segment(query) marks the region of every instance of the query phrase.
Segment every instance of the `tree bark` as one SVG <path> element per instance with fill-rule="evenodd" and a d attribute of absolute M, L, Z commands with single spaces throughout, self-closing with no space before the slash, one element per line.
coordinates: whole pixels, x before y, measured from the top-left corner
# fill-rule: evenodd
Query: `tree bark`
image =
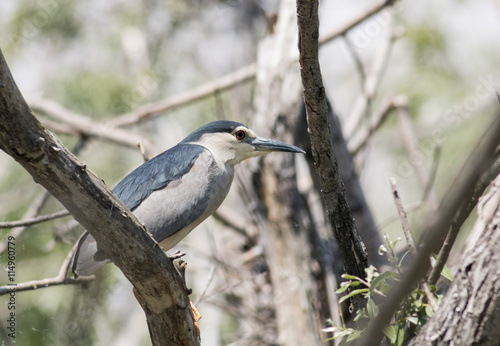
<path fill-rule="evenodd" d="M 133 215 L 105 185 L 102 181 L 86 168 L 85 164 L 77 160 L 59 141 L 55 136 L 44 128 L 33 115 L 15 84 L 0 50 L 0 148 L 12 157 L 25 168 L 35 181 L 45 187 L 94 237 L 102 248 L 122 271 L 138 291 L 147 319 L 153 345 L 197 345 L 197 338 L 188 297 L 183 282 L 170 261 Z"/>
<path fill-rule="evenodd" d="M 479 227 L 482 231 L 482 235 L 471 250 L 464 255 L 464 259 L 454 280 L 435 314 L 419 334 L 412 342 L 412 345 L 500 345 L 500 256 L 500 204 L 500 175 L 495 181 L 490 193 L 481 199 L 487 200 L 482 209 L 475 227 Z"/>
<path fill-rule="evenodd" d="M 309 130 L 311 137 L 311 147 L 322 190 L 321 190 L 328 214 L 346 271 L 349 274 L 364 278 L 366 269 L 368 265 L 366 249 L 359 235 L 346 198 L 344 185 L 339 174 L 337 160 L 332 148 L 330 125 L 328 121 L 328 110 L 318 57 L 319 18 L 318 13 L 318 1 L 307 1 L 297 0 L 297 13 L 299 33 L 299 47 L 302 84 L 304 88 L 304 99 Z M 356 309 L 362 308 L 366 301 L 358 294 L 351 299 Z"/>
<path fill-rule="evenodd" d="M 251 184 L 253 191 L 258 191 L 252 204 L 256 205 L 254 220 L 259 220 L 258 226 L 272 285 L 277 334 L 276 343 L 287 345 L 323 345 L 325 337 L 321 330 L 325 319 L 332 315 L 318 288 L 316 277 L 319 271 L 318 263 L 312 256 L 311 225 L 303 197 L 298 191 L 295 170 L 295 156 L 281 153 L 268 156 L 252 169 Z M 299 116 L 301 88 L 296 44 L 297 34 L 295 4 L 293 0 L 282 1 L 274 34 L 260 42 L 257 59 L 257 77 L 254 118 L 251 125 L 265 136 L 270 136 L 288 142 L 294 142 L 294 135 Z"/>

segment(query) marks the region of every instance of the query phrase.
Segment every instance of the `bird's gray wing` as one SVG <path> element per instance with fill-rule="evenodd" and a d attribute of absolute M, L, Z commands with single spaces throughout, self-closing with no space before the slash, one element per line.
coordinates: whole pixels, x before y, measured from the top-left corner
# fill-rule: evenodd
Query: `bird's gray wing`
<path fill-rule="evenodd" d="M 180 178 L 190 170 L 198 156 L 206 149 L 198 145 L 180 144 L 147 161 L 130 173 L 117 184 L 112 190 L 128 208 L 133 211 L 147 198 L 150 196 L 153 191 L 164 188 L 171 182 Z"/>

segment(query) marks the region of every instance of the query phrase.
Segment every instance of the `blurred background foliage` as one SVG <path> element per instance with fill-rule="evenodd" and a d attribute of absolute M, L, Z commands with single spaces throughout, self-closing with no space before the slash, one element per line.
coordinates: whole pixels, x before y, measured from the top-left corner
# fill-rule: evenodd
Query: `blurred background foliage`
<path fill-rule="evenodd" d="M 2 0 L 0 4 L 0 45 L 17 83 L 27 100 L 39 97 L 50 99 L 79 114 L 101 121 L 132 111 L 140 106 L 190 89 L 255 61 L 257 42 L 269 33 L 268 20 L 277 10 L 280 1 L 237 0 L 133 1 Z M 434 188 L 438 196 L 442 196 L 491 117 L 491 112 L 500 84 L 499 62 L 500 1 L 430 1 L 410 2 L 405 0 L 365 22 L 346 35 L 368 74 L 383 41 L 397 29 L 401 34 L 394 44 L 370 111 L 374 112 L 393 95 L 404 95 L 421 145 L 420 159 L 426 171 L 431 169 L 434 148 L 425 147 L 427 140 L 442 147 Z M 18 343 L 24 345 L 149 345 L 146 323 L 126 281 L 116 267 L 107 266 L 97 274 L 97 280 L 86 285 L 55 287 L 17 294 Z M 403 201 L 409 204 L 420 199 L 423 189 L 416 176 L 415 166 L 404 147 L 397 118 L 393 115 L 372 138 L 367 148 L 356 157 L 365 193 L 381 229 L 394 237 L 401 236 L 399 221 L 381 222 L 396 213 L 386 178 L 396 175 Z M 171 111 L 165 115 L 129 129 L 133 132 L 153 141 L 159 152 L 175 144 L 189 132 L 205 122 L 223 118 L 245 122 L 252 113 L 253 81 Z M 80 233 L 69 229 L 68 218 L 29 227 L 17 240 L 17 283 L 55 276 L 65 256 Z M 360 74 L 344 40 L 340 38 L 321 47 L 321 62 L 328 94 L 343 121 L 347 121 L 356 98 L 360 93 Z M 0 152 L 0 221 L 20 220 L 43 190 L 9 157 Z M 143 161 L 139 151 L 94 139 L 77 155 L 110 186 Z M 182 245 L 190 250 L 188 274 L 196 296 L 204 287 L 211 267 L 205 237 L 217 239 L 216 224 L 210 220 Z M 238 321 L 217 307 L 203 301 L 199 307 L 205 316 L 200 322 L 204 345 L 229 344 L 237 339 Z M 371 1 L 326 0 L 321 3 L 321 32 L 327 32 L 358 16 Z M 59 138 L 71 149 L 79 141 L 75 136 L 60 133 Z M 42 215 L 60 210 L 59 204 L 51 199 L 42 210 Z M 426 206 L 409 216 L 413 225 L 419 225 Z M 8 312 L 0 296 L 0 320 L 5 321 Z M 1 322 L 0 338 L 6 340 L 6 329 Z M 0 230 L 2 243 L 10 230 Z M 475 95 L 481 86 L 484 99 Z M 5 260 L 2 253 L 0 263 L 4 266 Z M 2 275 L 0 285 L 8 278 Z M 242 202 L 233 196 L 231 201 Z"/>

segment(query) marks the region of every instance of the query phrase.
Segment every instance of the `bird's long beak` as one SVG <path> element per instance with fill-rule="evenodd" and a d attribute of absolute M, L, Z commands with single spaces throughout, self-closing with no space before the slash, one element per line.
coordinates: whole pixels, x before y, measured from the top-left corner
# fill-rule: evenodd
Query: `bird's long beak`
<path fill-rule="evenodd" d="M 306 152 L 295 146 L 282 142 L 274 140 L 258 137 L 256 137 L 251 140 L 249 144 L 250 144 L 254 147 L 256 151 L 265 153 L 274 151 L 289 152 L 302 153 Z"/>

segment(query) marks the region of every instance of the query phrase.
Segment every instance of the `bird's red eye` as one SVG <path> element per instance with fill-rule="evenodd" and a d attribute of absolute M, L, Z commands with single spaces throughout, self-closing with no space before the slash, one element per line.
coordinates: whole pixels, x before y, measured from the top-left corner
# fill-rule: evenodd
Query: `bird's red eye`
<path fill-rule="evenodd" d="M 243 140 L 246 136 L 246 135 L 245 131 L 241 130 L 234 132 L 234 134 L 235 138 L 239 140 Z"/>

